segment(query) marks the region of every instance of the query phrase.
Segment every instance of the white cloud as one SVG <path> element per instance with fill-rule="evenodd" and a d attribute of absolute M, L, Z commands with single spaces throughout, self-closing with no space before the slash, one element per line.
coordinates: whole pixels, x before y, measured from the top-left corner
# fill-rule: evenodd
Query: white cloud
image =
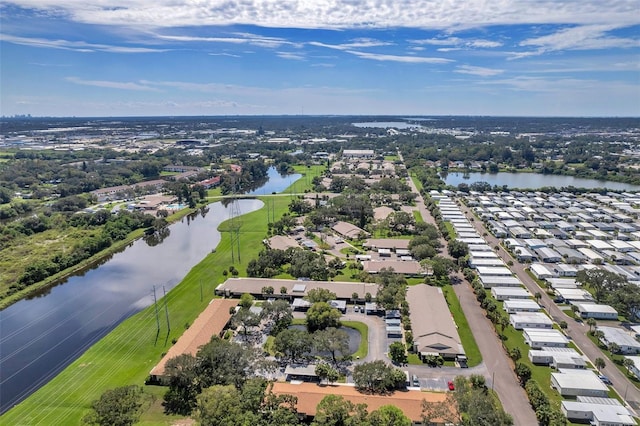
<path fill-rule="evenodd" d="M 76 51 L 79 52 L 92 52 L 99 51 L 115 53 L 150 53 L 163 52 L 168 51 L 165 49 L 159 49 L 139 47 L 118 46 L 99 44 L 88 43 L 83 41 L 73 41 L 60 39 L 56 40 L 52 40 L 41 38 L 20 37 L 7 34 L 0 34 L 0 40 L 11 43 L 36 47 L 51 48 Z"/>
<path fill-rule="evenodd" d="M 537 47 L 535 51 L 521 52 L 517 52 L 512 55 L 516 58 L 536 55 L 551 51 L 568 50 L 587 50 L 621 48 L 635 48 L 640 47 L 640 40 L 638 39 L 616 37 L 606 34 L 617 28 L 615 25 L 588 25 L 563 29 L 547 35 L 523 40 L 518 44 L 524 47 Z"/>
<path fill-rule="evenodd" d="M 296 60 L 302 60 L 306 59 L 304 55 L 290 52 L 277 52 L 276 55 L 281 58 L 283 59 Z"/>
<path fill-rule="evenodd" d="M 210 56 L 225 56 L 230 57 L 239 58 L 242 56 L 238 55 L 224 52 L 220 53 L 209 53 Z"/>
<path fill-rule="evenodd" d="M 346 52 L 361 58 L 379 61 L 385 61 L 409 63 L 420 63 L 441 64 L 455 62 L 449 59 L 433 57 L 409 56 L 405 56 L 385 54 L 380 54 L 348 50 Z"/>
<path fill-rule="evenodd" d="M 446 51 L 455 49 L 458 50 L 463 47 L 472 48 L 492 48 L 501 47 L 504 43 L 496 41 L 481 39 L 464 39 L 457 37 L 448 37 L 446 38 L 435 38 L 425 39 L 409 40 L 410 43 L 421 45 L 448 46 L 455 46 L 455 48 L 439 48 L 438 51 Z"/>
<path fill-rule="evenodd" d="M 86 80 L 75 77 L 67 77 L 66 80 L 72 83 L 80 85 L 108 88 L 125 90 L 142 91 L 160 91 L 156 88 L 146 85 L 133 82 L 121 82 L 98 80 Z"/>
<path fill-rule="evenodd" d="M 59 14 L 65 13 L 75 21 L 92 24 L 137 27 L 227 26 L 237 24 L 244 24 L 278 28 L 317 28 L 334 29 L 357 28 L 390 28 L 399 27 L 439 29 L 476 28 L 494 25 L 527 24 L 570 24 L 583 25 L 600 24 L 633 25 L 638 23 L 638 0 L 605 1 L 601 0 L 538 0 L 534 2 L 527 0 L 447 0 L 322 0 L 305 1 L 253 0 L 234 1 L 224 0 L 93 0 L 87 3 L 75 0 L 8 0 L 4 4 L 14 4 L 24 8 L 35 8 Z"/>
<path fill-rule="evenodd" d="M 475 66 L 466 65 L 462 65 L 455 68 L 454 72 L 458 73 L 475 75 L 485 77 L 493 76 L 501 74 L 505 71 L 504 70 L 481 67 Z"/>
<path fill-rule="evenodd" d="M 334 45 L 318 42 L 309 42 L 310 45 L 343 51 L 345 52 L 361 58 L 379 61 L 404 62 L 405 63 L 425 63 L 440 64 L 454 62 L 453 60 L 442 58 L 432 57 L 410 56 L 396 55 L 376 53 L 358 51 L 347 48 L 346 45 Z"/>
<path fill-rule="evenodd" d="M 193 36 L 177 35 L 155 34 L 156 37 L 163 40 L 181 42 L 195 42 L 218 43 L 243 44 L 247 44 L 260 47 L 271 48 L 278 48 L 284 45 L 289 45 L 299 47 L 301 45 L 290 42 L 282 38 L 276 37 L 265 37 L 248 33 L 235 33 L 233 37 L 209 37 Z"/>

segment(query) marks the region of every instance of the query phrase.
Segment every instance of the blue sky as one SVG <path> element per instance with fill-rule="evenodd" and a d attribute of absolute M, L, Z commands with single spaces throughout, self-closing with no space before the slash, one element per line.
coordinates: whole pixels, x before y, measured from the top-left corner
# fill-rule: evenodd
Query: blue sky
<path fill-rule="evenodd" d="M 100 116 L 282 114 L 534 115 L 539 116 L 640 116 L 640 3 L 636 0 L 318 0 L 295 1 L 281 0 L 154 0 L 4 0 L 0 6 L 0 115 Z"/>

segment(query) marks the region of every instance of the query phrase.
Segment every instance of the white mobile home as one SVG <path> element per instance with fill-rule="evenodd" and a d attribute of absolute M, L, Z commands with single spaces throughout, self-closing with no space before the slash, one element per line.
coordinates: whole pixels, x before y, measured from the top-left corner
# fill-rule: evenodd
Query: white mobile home
<path fill-rule="evenodd" d="M 636 425 L 635 420 L 629 410 L 620 404 L 618 400 L 611 398 L 593 397 L 577 396 L 576 401 L 566 400 L 561 401 L 561 407 L 562 411 L 568 419 L 574 422 L 587 423 L 597 426 L 629 426 Z"/>
<path fill-rule="evenodd" d="M 536 349 L 547 347 L 567 347 L 569 342 L 565 335 L 559 331 L 554 329 L 524 329 L 523 334 L 525 341 L 531 348 Z"/>
<path fill-rule="evenodd" d="M 595 303 L 574 303 L 575 306 L 577 306 L 579 315 L 583 318 L 591 318 L 607 320 L 617 320 L 618 316 L 618 312 L 612 307 L 608 305 L 599 304 Z"/>
<path fill-rule="evenodd" d="M 486 267 L 506 267 L 506 266 L 503 260 L 499 258 L 479 258 L 471 257 L 468 262 L 471 268 Z"/>
<path fill-rule="evenodd" d="M 617 344 L 620 349 L 620 352 L 624 354 L 636 354 L 640 353 L 640 343 L 632 336 L 624 330 L 616 327 L 598 326 L 596 329 L 602 331 L 604 335 L 602 341 L 604 344 L 609 345 L 613 343 Z"/>
<path fill-rule="evenodd" d="M 510 300 L 505 300 L 503 304 L 503 308 L 507 313 L 511 314 L 523 312 L 540 312 L 542 309 L 538 303 L 533 300 L 529 299 L 514 299 Z"/>
<path fill-rule="evenodd" d="M 484 288 L 501 287 L 520 287 L 523 285 L 519 278 L 512 276 L 490 276 L 480 275 L 479 278 L 481 283 L 483 284 Z"/>
<path fill-rule="evenodd" d="M 506 267 L 482 267 L 482 266 L 477 268 L 479 274 L 483 276 L 513 276 L 512 272 Z"/>
<path fill-rule="evenodd" d="M 532 297 L 531 293 L 527 290 L 523 288 L 515 287 L 492 287 L 491 292 L 493 296 L 496 300 L 501 301 L 512 299 L 528 299 Z"/>
<path fill-rule="evenodd" d="M 541 329 L 551 329 L 553 325 L 553 321 L 545 314 L 541 312 L 523 312 L 521 313 L 511 314 L 509 318 L 510 323 L 516 330 L 520 330 L 525 328 L 530 329 L 538 328 Z"/>
<path fill-rule="evenodd" d="M 551 386 L 559 392 L 563 396 L 588 396 L 605 397 L 608 395 L 609 389 L 598 377 L 593 371 L 589 370 L 561 369 L 559 372 L 551 374 Z"/>
<path fill-rule="evenodd" d="M 543 264 L 539 263 L 533 263 L 529 268 L 532 274 L 538 279 L 542 280 L 552 278 L 556 276 L 554 272 L 550 268 Z"/>

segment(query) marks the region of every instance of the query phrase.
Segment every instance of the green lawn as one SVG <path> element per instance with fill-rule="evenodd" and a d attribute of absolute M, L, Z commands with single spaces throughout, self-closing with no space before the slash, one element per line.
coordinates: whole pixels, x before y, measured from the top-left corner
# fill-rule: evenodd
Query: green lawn
<path fill-rule="evenodd" d="M 183 324 L 191 323 L 206 306 L 209 300 L 200 301 L 200 282 L 202 282 L 206 293 L 211 295 L 217 285 L 225 279 L 221 271 L 232 265 L 229 234 L 224 233 L 215 252 L 210 254 L 191 270 L 185 277 L 167 296 L 167 305 L 173 327 L 168 334 L 166 322 L 162 319 L 160 335 L 156 341 L 156 320 L 153 306 L 143 310 L 122 323 L 87 351 L 56 377 L 24 401 L 1 417 L 1 424 L 78 424 L 92 401 L 96 399 L 107 389 L 132 384 L 143 384 L 149 372 L 171 345 L 172 339 L 177 339 L 184 330 Z M 245 276 L 247 262 L 256 257 L 262 246 L 261 241 L 267 233 L 267 216 L 266 208 L 243 216 L 242 234 L 241 241 L 243 248 L 242 262 L 234 265 Z M 289 197 L 273 197 L 277 217 L 287 211 Z"/>
<path fill-rule="evenodd" d="M 446 228 L 450 238 L 450 240 L 454 240 L 457 238 L 457 234 L 454 227 L 452 223 L 448 221 L 446 221 L 444 222 L 445 228 Z"/>
<path fill-rule="evenodd" d="M 368 329 L 367 325 L 361 322 L 355 321 L 341 321 L 343 326 L 357 330 L 360 334 L 361 338 L 359 347 L 357 351 L 352 355 L 354 359 L 363 358 L 367 356 L 368 352 Z"/>
<path fill-rule="evenodd" d="M 413 213 L 414 219 L 416 223 L 425 223 L 424 219 L 423 219 L 421 214 L 420 211 L 416 210 L 414 210 Z"/>
<path fill-rule="evenodd" d="M 451 285 L 443 286 L 443 292 L 446 299 L 455 322 L 458 327 L 458 332 L 460 336 L 465 353 L 467 357 L 467 365 L 470 367 L 474 367 L 482 362 L 482 357 L 463 311 Z"/>
<path fill-rule="evenodd" d="M 416 177 L 414 173 L 410 173 L 410 177 L 419 192 L 422 192 L 423 188 L 422 182 Z"/>

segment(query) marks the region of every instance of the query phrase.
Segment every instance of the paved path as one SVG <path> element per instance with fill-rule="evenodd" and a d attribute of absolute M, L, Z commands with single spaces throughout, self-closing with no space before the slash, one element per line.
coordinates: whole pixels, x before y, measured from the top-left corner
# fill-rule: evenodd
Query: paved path
<path fill-rule="evenodd" d="M 513 417 L 515 425 L 521 426 L 538 425 L 537 421 L 524 390 L 520 385 L 514 372 L 512 362 L 505 352 L 492 324 L 486 317 L 484 311 L 478 303 L 470 286 L 464 279 L 461 274 L 456 274 L 457 283 L 453 285 L 454 292 L 458 296 L 462 308 L 483 358 L 485 376 L 487 377 L 488 383 L 498 395 L 505 411 Z M 421 196 L 416 199 L 416 203 L 424 221 L 435 225 L 435 220 L 427 209 Z M 408 177 L 408 182 L 414 192 L 420 194 L 412 179 Z M 442 240 L 444 251 L 443 255 L 449 256 L 446 252 L 446 242 Z"/>
<path fill-rule="evenodd" d="M 532 294 L 540 293 L 541 297 L 540 302 L 555 321 L 558 322 L 563 320 L 567 322 L 568 327 L 564 332 L 588 358 L 592 364 L 595 359 L 600 357 L 606 360 L 606 367 L 600 371 L 610 378 L 617 393 L 637 412 L 640 407 L 640 392 L 636 387 L 602 352 L 587 336 L 589 328 L 583 323 L 579 323 L 565 314 L 537 284 L 525 270 L 526 266 L 517 261 L 500 245 L 500 241 L 487 231 L 481 221 L 477 219 L 472 223 L 479 234 L 488 233 L 484 238 L 491 247 L 499 246 L 497 253 L 506 263 L 512 261 L 514 265 L 509 268 L 514 272 Z M 468 218 L 474 217 L 472 212 L 462 204 L 461 208 Z"/>

